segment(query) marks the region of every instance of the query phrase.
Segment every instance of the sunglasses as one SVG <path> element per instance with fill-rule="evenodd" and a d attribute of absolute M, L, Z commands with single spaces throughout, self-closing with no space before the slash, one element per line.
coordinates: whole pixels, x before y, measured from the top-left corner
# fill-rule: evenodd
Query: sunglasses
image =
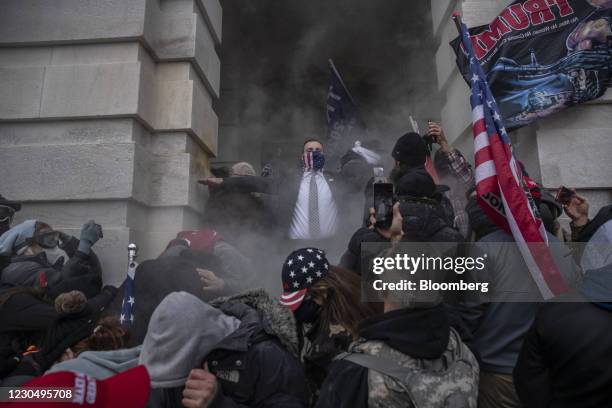
<path fill-rule="evenodd" d="M 15 213 L 15 210 L 11 207 L 3 205 L 0 205 L 0 223 L 7 223 L 8 221 L 9 225 L 12 221 Z"/>

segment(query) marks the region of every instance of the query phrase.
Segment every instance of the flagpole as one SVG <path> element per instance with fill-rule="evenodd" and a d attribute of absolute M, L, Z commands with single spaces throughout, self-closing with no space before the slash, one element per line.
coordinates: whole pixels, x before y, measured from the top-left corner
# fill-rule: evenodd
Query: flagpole
<path fill-rule="evenodd" d="M 461 25 L 462 21 L 461 16 L 459 12 L 455 11 L 452 15 L 452 18 L 456 26 L 458 32 L 461 36 Z"/>
<path fill-rule="evenodd" d="M 329 63 L 331 68 L 334 72 L 339 80 L 345 91 L 351 100 L 352 104 L 356 106 L 357 106 L 352 96 L 344 82 L 341 76 L 335 66 L 332 59 L 330 57 L 328 61 Z"/>

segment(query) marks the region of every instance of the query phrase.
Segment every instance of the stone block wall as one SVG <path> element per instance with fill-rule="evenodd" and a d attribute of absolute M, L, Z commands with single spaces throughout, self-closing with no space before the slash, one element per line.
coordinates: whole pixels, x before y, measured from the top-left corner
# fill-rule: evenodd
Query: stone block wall
<path fill-rule="evenodd" d="M 104 226 L 104 239 L 94 247 L 102 258 L 106 283 L 120 284 L 125 274 L 128 242 L 135 242 L 140 246 L 142 259 L 156 256 L 177 230 L 197 227 L 205 198 L 205 189 L 197 185 L 197 179 L 206 175 L 209 161 L 217 152 L 218 119 L 212 104 L 219 97 L 220 63 L 216 48 L 221 42 L 221 7 L 218 0 L 5 0 L 0 13 L 0 171 L 3 175 L 0 185 L 0 193 L 15 200 L 22 200 L 25 204 L 16 221 L 35 217 L 77 236 L 82 223 L 92 218 Z"/>
<path fill-rule="evenodd" d="M 550 189 L 557 189 L 561 184 L 575 188 L 589 200 L 591 217 L 602 206 L 612 203 L 612 126 L 612 90 L 609 89 L 603 97 L 595 101 L 565 110 L 515 132 L 511 136 L 518 156 L 525 164 L 531 176 Z M 455 62 L 455 55 L 448 43 L 458 35 L 451 18 L 452 12 L 456 10 L 462 14 L 464 22 L 470 27 L 489 23 L 504 7 L 510 4 L 511 0 L 432 0 L 432 18 L 437 45 L 436 55 L 438 90 L 444 103 L 441 109 L 442 122 L 449 140 L 473 161 L 473 148 L 471 124 L 471 110 L 469 104 L 469 88 L 460 75 Z M 568 218 L 563 214 L 561 222 L 569 222 Z"/>

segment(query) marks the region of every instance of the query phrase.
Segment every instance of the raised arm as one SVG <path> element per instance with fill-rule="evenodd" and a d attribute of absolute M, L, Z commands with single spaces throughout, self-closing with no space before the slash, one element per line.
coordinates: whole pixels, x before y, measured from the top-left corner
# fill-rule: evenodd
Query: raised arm
<path fill-rule="evenodd" d="M 270 194 L 278 194 L 278 189 L 279 179 L 266 177 L 252 176 L 240 176 L 242 177 L 216 178 L 210 177 L 199 180 L 198 183 L 214 188 L 221 188 L 233 191 L 246 192 L 258 192 Z"/>

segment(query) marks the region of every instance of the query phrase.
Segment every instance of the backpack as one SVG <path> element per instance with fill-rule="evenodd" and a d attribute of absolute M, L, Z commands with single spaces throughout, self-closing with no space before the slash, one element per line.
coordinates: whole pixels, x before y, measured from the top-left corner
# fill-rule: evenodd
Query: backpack
<path fill-rule="evenodd" d="M 404 355 L 401 359 L 396 357 L 399 352 L 380 342 L 365 342 L 372 344 L 372 350 L 376 350 L 377 355 L 360 352 L 348 352 L 339 354 L 334 360 L 345 360 L 369 369 L 369 407 L 393 407 L 398 406 L 420 408 L 476 408 L 477 402 L 479 367 L 476 359 L 452 328 L 447 350 L 438 358 L 431 360 L 417 359 Z"/>

